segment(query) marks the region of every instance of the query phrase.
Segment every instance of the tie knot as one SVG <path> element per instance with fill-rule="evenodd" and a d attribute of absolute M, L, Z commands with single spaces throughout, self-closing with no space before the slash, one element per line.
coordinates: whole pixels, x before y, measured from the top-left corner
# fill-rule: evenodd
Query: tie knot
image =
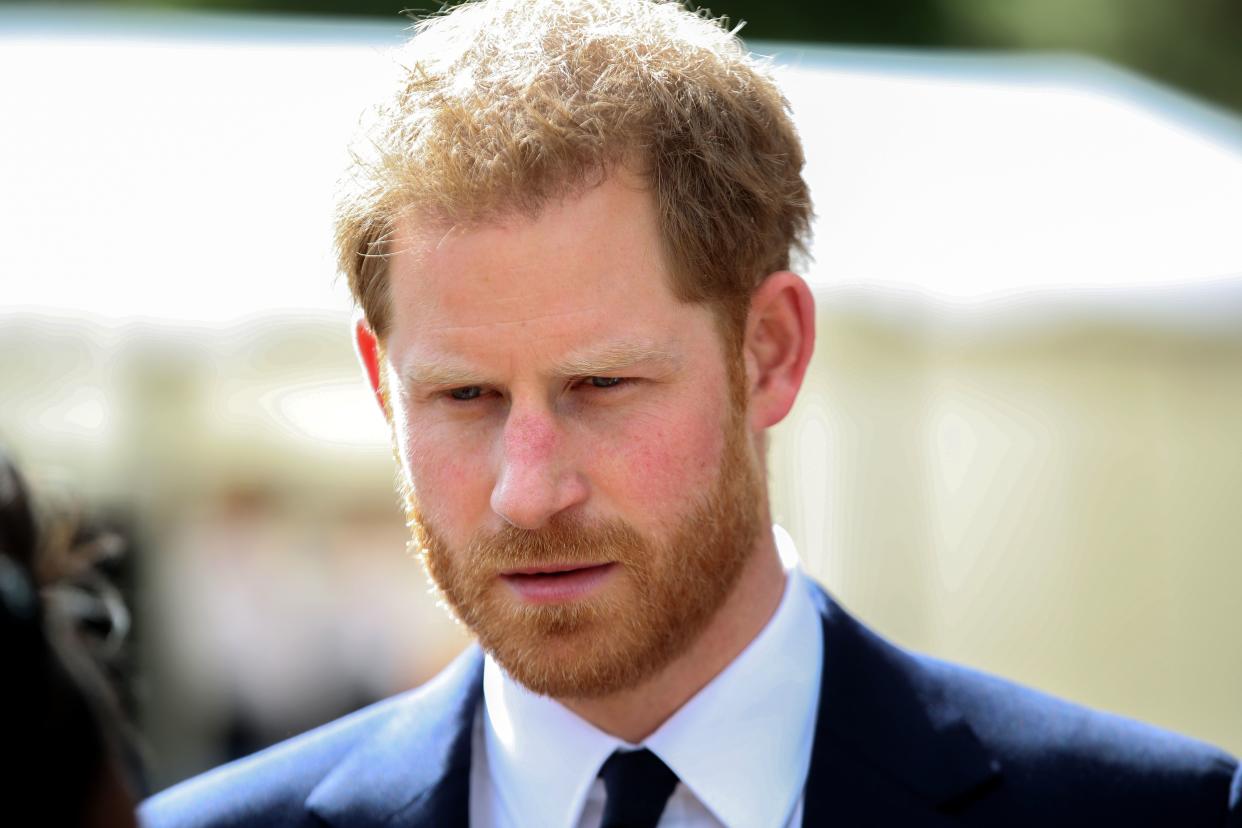
<path fill-rule="evenodd" d="M 600 828 L 655 828 L 662 812 L 678 781 L 676 774 L 650 750 L 641 749 L 633 751 L 615 751 L 604 763 L 599 774 L 605 786 L 606 796 L 604 817 Z"/>

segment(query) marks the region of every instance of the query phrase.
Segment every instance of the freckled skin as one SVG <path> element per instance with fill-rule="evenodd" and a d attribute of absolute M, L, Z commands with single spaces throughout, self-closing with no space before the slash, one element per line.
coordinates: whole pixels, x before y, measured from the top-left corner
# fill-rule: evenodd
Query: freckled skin
<path fill-rule="evenodd" d="M 421 526 L 436 530 L 419 539 L 440 551 L 426 558 L 444 568 L 437 582 L 455 566 L 469 566 L 473 540 L 516 530 L 540 533 L 569 521 L 587 527 L 621 523 L 654 544 L 646 559 L 616 568 L 590 600 L 609 617 L 600 634 L 645 617 L 648 630 L 686 631 L 680 643 L 640 676 L 582 691 L 547 691 L 596 726 L 633 742 L 640 741 L 733 659 L 772 616 L 785 582 L 772 538 L 762 477 L 761 432 L 787 412 L 809 356 L 810 340 L 798 340 L 793 360 L 768 360 L 778 381 L 755 382 L 756 354 L 781 353 L 791 314 L 758 315 L 754 352 L 730 372 L 715 317 L 707 306 L 682 303 L 672 293 L 651 195 L 632 177 L 620 172 L 595 188 L 547 206 L 540 214 L 454 229 L 407 220 L 398 230 L 389 264 L 391 311 L 383 349 L 388 406 L 400 463 Z M 459 594 L 455 610 L 484 607 L 493 621 L 518 610 L 518 599 L 499 577 L 459 578 L 484 590 Z M 529 650 L 546 662 L 578 663 L 607 641 L 545 638 Z M 595 361 L 611 350 L 652 354 L 617 370 L 570 377 L 562 366 Z M 780 274 L 769 296 L 797 295 L 802 326 L 812 317 L 809 293 L 794 274 Z M 750 384 L 750 404 L 736 410 L 730 382 Z M 485 627 L 514 640 L 513 627 L 479 622 L 469 624 L 484 639 Z M 680 608 L 705 607 L 697 622 L 676 622 Z M 654 574 L 668 587 L 659 597 L 647 578 Z M 731 504 L 712 512 L 702 508 L 708 501 Z"/>
<path fill-rule="evenodd" d="M 553 204 L 535 223 L 519 220 L 446 233 L 406 226 L 391 264 L 393 313 L 387 349 L 390 364 L 399 369 L 406 357 L 461 356 L 494 380 L 500 398 L 483 404 L 477 418 L 463 424 L 442 400 L 428 405 L 396 396 L 393 410 L 411 483 L 454 545 L 464 542 L 481 527 L 496 529 L 506 518 L 491 500 L 496 487 L 523 486 L 526 492 L 501 491 L 525 501 L 516 505 L 525 520 L 543 520 L 563 509 L 580 509 L 588 518 L 624 515 L 641 529 L 661 526 L 686 492 L 698 491 L 709 479 L 721 449 L 720 423 L 727 396 L 720 342 L 709 310 L 681 303 L 671 293 L 646 193 L 632 186 L 591 192 L 572 210 L 578 226 L 566 225 L 564 208 Z M 544 373 L 571 349 L 637 335 L 661 343 L 683 359 L 675 376 L 637 377 L 641 385 L 604 404 L 604 391 L 568 391 Z M 614 215 L 641 215 L 647 221 L 616 223 Z"/>

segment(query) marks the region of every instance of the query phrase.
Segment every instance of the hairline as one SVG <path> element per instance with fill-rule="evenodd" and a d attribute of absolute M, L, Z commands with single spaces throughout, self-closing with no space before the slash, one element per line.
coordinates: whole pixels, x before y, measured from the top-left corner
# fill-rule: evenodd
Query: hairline
<path fill-rule="evenodd" d="M 421 222 L 417 234 L 427 239 L 438 235 L 441 242 L 452 234 L 491 225 L 503 225 L 511 221 L 536 219 L 551 203 L 575 198 L 619 175 L 629 175 L 653 199 L 660 255 L 665 267 L 664 278 L 676 301 L 685 305 L 705 307 L 713 315 L 727 358 L 740 352 L 748 305 L 736 296 L 712 295 L 700 298 L 682 295 L 686 281 L 693 281 L 691 274 L 683 273 L 686 265 L 671 247 L 670 233 L 658 204 L 658 194 L 649 166 L 637 148 L 622 149 L 594 169 L 563 182 L 538 203 L 525 205 L 513 200 L 491 200 L 479 206 L 466 206 L 454 211 L 434 209 L 416 202 L 409 202 L 393 210 L 385 221 L 385 231 L 370 245 L 384 250 L 359 254 L 365 258 L 379 260 L 379 272 L 372 275 L 372 285 L 380 287 L 381 325 L 371 318 L 371 309 L 359 301 L 367 325 L 382 343 L 387 339 L 392 319 L 391 275 L 390 262 L 397 251 L 390 248 L 393 242 L 404 236 L 402 225 L 411 220 Z M 770 274 L 762 274 L 749 289 L 750 296 Z"/>

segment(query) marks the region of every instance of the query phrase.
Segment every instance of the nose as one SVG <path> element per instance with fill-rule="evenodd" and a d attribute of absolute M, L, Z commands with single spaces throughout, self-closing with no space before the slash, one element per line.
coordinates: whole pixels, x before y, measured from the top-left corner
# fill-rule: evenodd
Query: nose
<path fill-rule="evenodd" d="M 535 530 L 543 527 L 556 515 L 585 501 L 588 489 L 585 479 L 576 467 L 563 430 L 549 411 L 519 411 L 511 409 L 502 433 L 500 466 L 490 501 L 493 511 L 508 523 L 519 528 Z"/>

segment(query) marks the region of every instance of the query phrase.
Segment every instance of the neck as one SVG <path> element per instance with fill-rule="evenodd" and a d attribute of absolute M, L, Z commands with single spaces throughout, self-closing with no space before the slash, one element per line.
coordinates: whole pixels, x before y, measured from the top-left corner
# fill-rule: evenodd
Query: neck
<path fill-rule="evenodd" d="M 642 742 L 735 659 L 755 638 L 775 613 L 784 591 L 785 576 L 771 531 L 765 532 L 729 595 L 703 631 L 684 653 L 651 678 L 632 688 L 600 698 L 558 700 L 569 709 L 601 730 L 633 744 Z"/>

